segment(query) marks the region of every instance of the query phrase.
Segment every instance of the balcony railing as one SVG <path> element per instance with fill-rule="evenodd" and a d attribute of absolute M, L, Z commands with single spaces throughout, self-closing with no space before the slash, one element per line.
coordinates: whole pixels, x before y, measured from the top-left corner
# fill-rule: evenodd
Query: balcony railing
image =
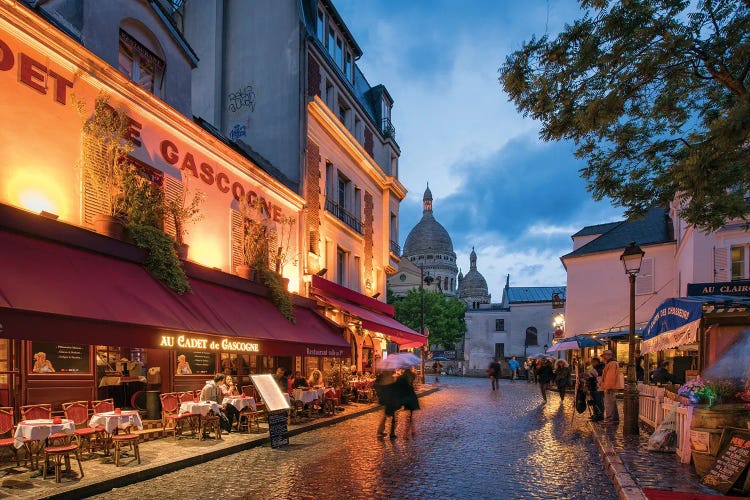
<path fill-rule="evenodd" d="M 362 224 L 360 219 L 359 219 L 349 212 L 343 207 L 329 199 L 326 199 L 326 210 L 331 213 L 348 226 L 362 235 Z"/>
<path fill-rule="evenodd" d="M 392 240 L 390 242 L 390 252 L 396 256 L 400 256 L 400 247 L 398 243 Z"/>
<path fill-rule="evenodd" d="M 391 122 L 390 118 L 384 118 L 382 121 L 382 133 L 384 138 L 391 138 L 395 141 L 395 128 Z"/>

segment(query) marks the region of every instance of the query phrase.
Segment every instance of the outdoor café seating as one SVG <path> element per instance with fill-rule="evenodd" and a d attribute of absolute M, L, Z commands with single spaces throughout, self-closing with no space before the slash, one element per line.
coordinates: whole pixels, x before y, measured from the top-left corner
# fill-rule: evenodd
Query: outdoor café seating
<path fill-rule="evenodd" d="M 187 413 L 180 413 L 180 401 L 177 393 L 162 393 L 160 397 L 162 409 L 162 428 L 165 435 L 169 431 L 171 431 L 176 440 L 178 432 L 181 435 L 185 424 L 191 426 L 194 421 L 194 415 Z"/>
<path fill-rule="evenodd" d="M 141 462 L 139 447 L 139 443 L 140 439 L 139 435 L 132 433 L 130 427 L 128 427 L 123 434 L 116 434 L 112 436 L 114 461 L 116 468 L 120 463 L 120 459 L 122 452 L 122 448 L 125 446 L 129 446 L 130 450 L 133 452 L 138 464 L 142 463 Z"/>
<path fill-rule="evenodd" d="M 46 479 L 48 468 L 53 465 L 55 473 L 55 482 L 61 483 L 61 471 L 63 460 L 66 467 L 66 471 L 71 472 L 71 467 L 70 454 L 73 453 L 78 463 L 81 477 L 84 477 L 80 449 L 80 440 L 75 439 L 68 444 L 45 447 L 43 451 L 44 458 L 43 473 L 43 479 Z"/>
<path fill-rule="evenodd" d="M 74 401 L 76 402 L 63 403 L 62 406 L 66 418 L 73 421 L 75 428 L 74 434 L 81 440 L 81 447 L 86 444 L 90 455 L 93 452 L 92 447 L 92 436 L 99 441 L 100 432 L 96 429 L 88 426 L 89 415 L 88 414 L 88 407 L 89 405 L 87 401 Z"/>
<path fill-rule="evenodd" d="M 0 448 L 6 448 L 10 449 L 15 460 L 16 466 L 20 466 L 20 462 L 18 454 L 18 449 L 15 445 L 14 430 L 14 409 L 11 407 L 0 407 L 0 435 L 9 435 L 9 437 L 0 438 Z M 26 462 L 30 456 L 30 451 L 27 447 L 24 462 Z"/>

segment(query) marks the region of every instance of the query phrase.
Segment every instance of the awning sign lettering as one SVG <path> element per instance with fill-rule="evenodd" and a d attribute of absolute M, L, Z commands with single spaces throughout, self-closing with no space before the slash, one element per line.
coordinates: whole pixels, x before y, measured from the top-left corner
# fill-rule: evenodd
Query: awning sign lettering
<path fill-rule="evenodd" d="M 251 352 L 259 352 L 260 348 L 259 343 L 225 338 L 214 340 L 209 338 L 186 335 L 173 336 L 167 335 L 161 335 L 160 347 L 171 348 L 178 347 L 193 350 L 228 351 Z"/>

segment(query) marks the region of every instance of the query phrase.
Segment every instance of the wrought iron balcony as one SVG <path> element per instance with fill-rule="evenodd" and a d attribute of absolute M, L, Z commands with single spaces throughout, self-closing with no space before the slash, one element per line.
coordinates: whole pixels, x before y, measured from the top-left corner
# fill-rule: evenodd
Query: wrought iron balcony
<path fill-rule="evenodd" d="M 400 247 L 398 243 L 392 240 L 390 240 L 390 252 L 396 256 L 400 256 Z"/>
<path fill-rule="evenodd" d="M 326 199 L 326 210 L 331 213 L 348 226 L 362 235 L 362 225 L 361 220 L 356 217 L 348 211 L 342 206 L 329 199 Z"/>
<path fill-rule="evenodd" d="M 395 140 L 395 128 L 391 122 L 390 118 L 384 118 L 382 121 L 382 133 L 384 138 L 391 138 Z"/>

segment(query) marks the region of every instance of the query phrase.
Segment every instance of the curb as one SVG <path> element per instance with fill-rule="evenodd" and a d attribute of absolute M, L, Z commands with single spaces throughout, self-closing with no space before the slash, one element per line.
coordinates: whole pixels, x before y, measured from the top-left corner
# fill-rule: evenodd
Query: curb
<path fill-rule="evenodd" d="M 599 428 L 590 422 L 586 423 L 591 430 L 599 449 L 605 471 L 612 481 L 616 488 L 620 500 L 646 500 L 646 496 L 640 488 L 632 475 L 624 464 L 615 450 L 609 442 L 607 437 L 601 432 Z"/>
<path fill-rule="evenodd" d="M 147 469 L 129 473 L 125 473 L 117 477 L 55 493 L 51 493 L 44 498 L 57 499 L 76 499 L 108 492 L 113 489 L 150 479 L 188 467 L 201 464 L 209 461 L 270 443 L 270 438 L 265 431 L 263 436 L 251 436 L 249 441 L 222 448 Z M 290 437 L 348 420 L 380 410 L 383 406 L 379 404 L 374 405 L 349 413 L 335 416 L 325 420 L 302 425 L 287 432 Z M 440 387 L 432 387 L 418 392 L 418 397 L 423 397 L 438 391 Z"/>

